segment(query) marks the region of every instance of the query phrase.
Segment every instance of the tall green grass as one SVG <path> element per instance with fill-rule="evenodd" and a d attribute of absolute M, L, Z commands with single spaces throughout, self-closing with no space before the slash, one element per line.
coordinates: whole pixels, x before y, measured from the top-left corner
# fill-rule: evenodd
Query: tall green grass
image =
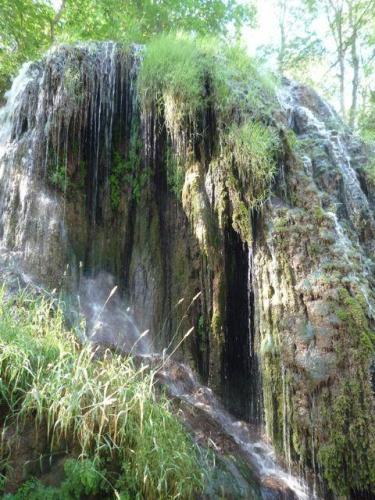
<path fill-rule="evenodd" d="M 276 163 L 275 152 L 278 147 L 278 139 L 277 135 L 273 129 L 255 121 L 249 120 L 240 126 L 235 124 L 230 127 L 227 137 L 227 142 L 229 150 L 229 154 L 234 160 L 238 173 L 238 177 L 243 188 L 244 194 L 247 194 L 248 202 L 250 207 L 254 207 L 264 201 L 268 196 L 271 183 L 276 171 Z"/>
<path fill-rule="evenodd" d="M 173 416 L 168 400 L 155 392 L 153 371 L 135 365 L 131 357 L 125 358 L 108 351 L 99 355 L 90 343 L 79 347 L 73 332 L 66 330 L 63 314 L 57 301 L 23 292 L 15 297 L 7 297 L 3 288 L 0 293 L 0 402 L 7 416 L 4 425 L 17 425 L 21 433 L 24 422 L 34 420 L 37 428 L 47 427 L 50 453 L 67 448 L 80 464 L 109 464 L 107 473 L 98 466 L 98 475 L 104 477 L 103 484 L 112 496 L 121 495 L 125 498 L 189 498 L 202 487 L 202 477 L 196 448 L 177 419 Z M 32 489 L 44 487 L 33 483 L 24 487 Z"/>
<path fill-rule="evenodd" d="M 138 78 L 138 90 L 141 102 L 146 109 L 153 104 L 168 107 L 170 100 L 175 101 L 175 108 L 180 116 L 185 115 L 193 119 L 200 110 L 209 103 L 213 104 L 220 118 L 228 118 L 228 113 L 239 112 L 247 112 L 254 116 L 260 117 L 271 112 L 277 105 L 275 91 L 278 83 L 274 76 L 263 69 L 259 62 L 248 55 L 244 47 L 238 44 L 227 45 L 215 38 L 197 37 L 182 33 L 164 35 L 154 38 L 146 47 Z"/>
<path fill-rule="evenodd" d="M 184 113 L 193 119 L 197 111 L 203 104 L 203 90 L 206 64 L 204 55 L 201 51 L 197 40 L 187 35 L 181 34 L 176 36 L 168 34 L 156 38 L 147 45 L 138 80 L 138 88 L 142 104 L 149 108 L 152 104 L 168 106 L 169 101 L 176 101 L 176 110 L 181 118 Z"/>
<path fill-rule="evenodd" d="M 277 132 L 273 117 L 278 107 L 276 92 L 278 83 L 272 74 L 266 72 L 258 61 L 250 57 L 240 44 L 227 45 L 214 38 L 195 37 L 181 33 L 176 35 L 168 34 L 155 38 L 146 46 L 138 77 L 138 92 L 142 108 L 147 113 L 158 113 L 164 119 L 171 144 L 172 160 L 167 162 L 169 178 L 179 180 L 172 183 L 172 188 L 179 194 L 184 176 L 184 168 L 194 157 L 195 151 L 201 147 L 207 133 L 212 134 L 208 141 L 212 146 L 212 156 L 219 158 L 225 157 L 230 171 L 237 170 L 243 180 L 254 179 L 244 187 L 248 191 L 250 208 L 262 203 L 267 197 L 276 168 L 275 157 L 281 142 L 276 140 Z"/>

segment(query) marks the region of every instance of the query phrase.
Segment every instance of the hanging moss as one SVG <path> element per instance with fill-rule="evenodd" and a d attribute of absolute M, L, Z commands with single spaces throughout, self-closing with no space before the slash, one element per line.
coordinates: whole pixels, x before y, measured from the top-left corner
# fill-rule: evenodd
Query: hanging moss
<path fill-rule="evenodd" d="M 271 183 L 276 171 L 276 163 L 275 159 L 278 146 L 278 139 L 274 130 L 258 122 L 249 120 L 240 126 L 235 124 L 230 127 L 227 137 L 227 142 L 229 150 L 229 155 L 233 158 L 234 166 L 237 172 L 241 187 L 241 192 L 243 192 L 250 209 L 262 203 L 269 195 Z"/>
<path fill-rule="evenodd" d="M 201 122 L 206 113 L 214 113 L 214 120 L 216 124 L 216 135 L 217 145 L 224 142 L 228 131 L 235 122 L 242 116 L 257 120 L 264 119 L 269 120 L 273 110 L 278 108 L 274 81 L 259 70 L 259 64 L 248 56 L 245 49 L 238 45 L 228 46 L 216 39 L 198 38 L 185 34 L 159 36 L 147 45 L 140 69 L 138 81 L 138 92 L 142 108 L 147 114 L 153 109 L 164 117 L 166 126 L 171 139 L 175 154 L 180 155 L 193 151 L 197 141 L 204 139 L 207 125 Z M 251 139 L 256 138 L 256 133 L 260 134 L 264 131 L 260 124 L 253 127 Z M 255 145 L 258 155 L 261 136 Z M 266 149 L 268 144 L 266 133 L 263 133 Z M 244 133 L 250 129 L 249 125 L 241 131 Z"/>
<path fill-rule="evenodd" d="M 374 424 L 374 418 L 371 405 L 371 390 L 369 386 L 367 373 L 360 369 L 353 378 L 347 378 L 341 382 L 338 394 L 331 395 L 325 399 L 322 409 L 325 419 L 326 442 L 319 448 L 318 459 L 330 489 L 338 495 L 347 495 L 357 490 L 375 493 L 375 437 L 371 431 Z"/>
<path fill-rule="evenodd" d="M 191 37 L 183 35 L 176 36 L 172 35 L 163 35 L 150 43 L 146 48 L 138 79 L 138 91 L 143 109 L 149 111 L 155 105 L 157 112 L 164 112 L 166 125 L 172 138 L 176 144 L 182 132 L 190 129 L 190 125 L 195 123 L 198 111 L 203 108 L 204 101 L 203 97 L 205 76 L 205 60 L 199 49 L 197 41 Z"/>
<path fill-rule="evenodd" d="M 172 149 L 168 147 L 166 157 L 166 165 L 167 183 L 170 190 L 180 199 L 182 194 L 182 191 L 185 179 L 185 169 L 183 164 L 176 155 L 173 154 Z"/>
<path fill-rule="evenodd" d="M 263 356 L 262 367 L 264 406 L 265 415 L 266 433 L 270 437 L 275 448 L 281 455 L 283 452 L 283 430 L 282 423 L 283 417 L 282 412 L 283 398 L 280 356 L 276 351 L 276 347 L 272 339 L 272 352 L 268 352 Z"/>
<path fill-rule="evenodd" d="M 111 195 L 111 204 L 112 210 L 117 210 L 120 204 L 122 187 L 124 180 L 124 178 L 127 173 L 127 164 L 118 151 L 114 152 L 110 177 L 109 178 L 110 189 Z"/>
<path fill-rule="evenodd" d="M 346 334 L 350 337 L 345 342 L 351 344 L 354 351 L 354 355 L 360 364 L 365 366 L 369 364 L 371 357 L 375 352 L 375 332 L 369 326 L 368 320 L 365 313 L 366 309 L 365 299 L 361 293 L 353 296 L 344 288 L 340 288 L 339 293 L 340 306 L 337 311 L 337 315 L 345 325 Z M 343 349 L 340 353 L 342 362 L 348 363 L 347 355 L 348 357 L 347 349 Z"/>
<path fill-rule="evenodd" d="M 66 62 L 66 69 L 63 76 L 63 83 L 67 107 L 71 109 L 78 108 L 82 103 L 84 99 L 84 89 L 83 82 L 81 76 L 81 72 L 78 61 L 73 59 L 68 58 Z"/>
<path fill-rule="evenodd" d="M 55 169 L 50 168 L 49 179 L 49 180 L 53 187 L 62 192 L 66 191 L 68 187 L 68 181 L 69 183 L 66 166 L 59 164 L 55 167 Z"/>
<path fill-rule="evenodd" d="M 141 197 L 142 191 L 148 181 L 150 174 L 149 169 L 141 161 L 141 152 L 142 144 L 140 140 L 138 123 L 133 123 L 131 131 L 129 149 L 126 155 L 122 153 L 119 149 L 113 152 L 109 181 L 111 197 L 111 206 L 113 211 L 117 211 L 120 207 L 121 195 L 126 188 L 130 189 L 131 196 L 134 201 L 139 202 Z"/>

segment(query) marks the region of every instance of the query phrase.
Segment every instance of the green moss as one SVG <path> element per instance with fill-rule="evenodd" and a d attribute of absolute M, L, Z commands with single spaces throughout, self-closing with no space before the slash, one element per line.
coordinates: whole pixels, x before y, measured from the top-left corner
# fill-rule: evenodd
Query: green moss
<path fill-rule="evenodd" d="M 52 187 L 64 194 L 64 195 L 69 196 L 78 192 L 82 193 L 85 187 L 86 169 L 85 161 L 81 160 L 74 171 L 75 172 L 70 172 L 67 165 L 60 163 L 55 166 L 53 161 L 48 168 L 48 180 Z"/>
<path fill-rule="evenodd" d="M 364 297 L 361 292 L 353 296 L 344 288 L 339 289 L 340 306 L 336 311 L 337 316 L 343 323 L 345 327 L 346 337 L 346 341 L 339 344 L 337 352 L 339 356 L 340 362 L 344 365 L 349 362 L 349 356 L 353 353 L 352 355 L 358 365 L 364 367 L 368 367 L 371 358 L 375 352 L 375 332 L 371 329 L 366 315 L 367 305 Z"/>
<path fill-rule="evenodd" d="M 321 254 L 322 249 L 321 244 L 318 242 L 320 241 L 311 241 L 308 246 L 308 248 L 310 256 L 315 257 L 316 257 Z"/>
<path fill-rule="evenodd" d="M 333 244 L 337 241 L 337 237 L 335 232 L 334 231 L 322 228 L 321 230 L 320 228 L 319 234 L 320 238 L 326 243 L 331 244 Z"/>
<path fill-rule="evenodd" d="M 68 109 L 71 111 L 82 103 L 84 95 L 84 89 L 82 77 L 80 69 L 78 63 L 71 58 L 67 60 L 67 66 L 64 72 L 63 79 L 63 83 L 66 96 Z"/>
<path fill-rule="evenodd" d="M 181 197 L 182 191 L 185 179 L 185 171 L 184 166 L 177 156 L 172 152 L 171 148 L 168 148 L 167 153 L 166 159 L 166 163 L 167 183 L 169 188 L 177 197 L 179 200 Z"/>
<path fill-rule="evenodd" d="M 220 312 L 215 312 L 212 317 L 211 324 L 211 328 L 214 336 L 218 337 L 221 336 L 221 332 L 223 327 L 223 324 L 221 316 L 219 313 Z"/>
<path fill-rule="evenodd" d="M 237 204 L 233 206 L 233 228 L 242 236 L 242 240 L 248 242 L 246 243 L 251 244 L 252 237 L 250 216 L 250 212 L 244 202 L 240 201 Z"/>
<path fill-rule="evenodd" d="M 138 77 L 138 90 L 143 108 L 150 109 L 155 103 L 158 107 L 163 106 L 166 118 L 167 125 L 170 130 L 178 131 L 186 117 L 191 121 L 195 120 L 196 114 L 203 105 L 203 94 L 205 75 L 205 59 L 199 48 L 197 40 L 189 36 L 181 34 L 177 36 L 171 35 L 164 35 L 155 39 L 147 46 Z"/>
<path fill-rule="evenodd" d="M 242 189 L 245 194 L 249 207 L 255 207 L 264 201 L 269 195 L 271 183 L 276 171 L 276 163 L 275 158 L 279 143 L 277 135 L 273 129 L 255 121 L 249 120 L 239 126 L 234 124 L 230 127 L 227 137 L 227 142 L 229 150 L 229 155 L 233 157 L 235 169 L 237 170 Z"/>
<path fill-rule="evenodd" d="M 251 212 L 247 205 L 242 199 L 242 195 L 239 181 L 233 174 L 232 172 L 228 172 L 226 180 L 226 186 L 228 191 L 232 212 L 231 216 L 233 229 L 241 236 L 242 241 L 247 242 L 248 245 L 251 245 L 252 241 L 251 216 Z M 225 203 L 223 203 L 223 210 L 225 210 Z M 223 220 L 222 215 L 221 218 Z"/>
<path fill-rule="evenodd" d="M 341 382 L 338 394 L 326 399 L 324 407 L 324 413 L 326 425 L 326 440 L 319 449 L 318 460 L 322 468 L 324 476 L 331 490 L 338 495 L 349 495 L 351 491 L 366 491 L 375 493 L 375 451 L 374 420 L 371 402 L 371 390 L 368 385 L 367 374 L 360 370 L 355 377 L 346 379 Z"/>
<path fill-rule="evenodd" d="M 275 76 L 266 70 L 259 60 L 249 57 L 247 49 L 239 44 L 221 43 L 214 39 L 209 41 L 208 50 L 212 56 L 214 66 L 211 71 L 215 96 L 215 106 L 218 112 L 219 126 L 223 128 L 233 120 L 233 115 L 239 113 L 250 116 L 253 120 L 268 119 L 278 107 L 278 101 L 276 95 L 276 89 L 280 83 Z"/>
<path fill-rule="evenodd" d="M 366 315 L 366 304 L 363 295 L 359 293 L 353 296 L 344 288 L 340 288 L 339 293 L 339 302 L 340 306 L 336 312 L 337 316 L 343 323 L 340 342 L 335 346 L 338 360 L 342 367 L 346 369 L 347 375 L 341 380 L 338 388 L 324 400 L 323 408 L 326 428 L 326 433 L 319 451 L 318 460 L 322 467 L 323 473 L 332 491 L 339 495 L 347 495 L 352 491 L 367 491 L 375 493 L 375 422 L 372 407 L 372 398 L 369 377 L 369 364 L 375 348 L 375 333 L 370 329 Z"/>
<path fill-rule="evenodd" d="M 273 445 L 279 453 L 283 453 L 283 391 L 281 373 L 280 355 L 278 354 L 274 339 L 272 337 L 272 341 L 267 342 L 267 348 L 271 346 L 269 352 L 265 353 L 262 357 L 263 396 L 264 400 L 264 405 L 266 429 L 266 433 L 272 440 Z"/>
<path fill-rule="evenodd" d="M 279 211 L 278 216 L 274 218 L 274 228 L 276 232 L 285 232 L 285 231 L 290 229 L 291 223 L 289 216 L 287 212 L 283 213 L 282 211 Z"/>
<path fill-rule="evenodd" d="M 201 159 L 196 157 L 196 151 L 207 151 L 206 139 L 209 139 L 210 147 L 209 160 L 220 173 L 217 177 L 225 180 L 231 204 L 232 225 L 244 241 L 251 242 L 250 211 L 267 199 L 276 169 L 276 158 L 280 147 L 277 131 L 263 124 L 270 121 L 270 116 L 277 105 L 275 81 L 260 69 L 259 63 L 251 59 L 242 46 L 225 44 L 215 39 L 201 38 L 183 34 L 175 35 L 169 34 L 158 37 L 147 45 L 138 78 L 138 90 L 141 106 L 146 116 L 156 115 L 164 121 L 168 133 L 166 162 L 165 166 L 168 186 L 177 196 L 181 194 L 187 168 Z M 193 201 L 186 205 L 191 213 L 196 208 Z M 215 131 L 212 135 L 207 119 L 215 125 Z M 220 224 L 225 209 L 219 208 Z"/>
<path fill-rule="evenodd" d="M 287 129 L 285 132 L 285 137 L 288 147 L 291 151 L 294 151 L 297 146 L 297 137 L 294 131 L 290 129 Z"/>
<path fill-rule="evenodd" d="M 62 192 L 66 192 L 68 188 L 68 181 L 69 183 L 66 166 L 60 164 L 58 165 L 57 165 L 55 169 L 51 170 L 50 171 L 49 176 L 49 180 L 52 185 L 57 189 Z"/>
<path fill-rule="evenodd" d="M 375 187 L 375 160 L 373 160 L 364 167 L 365 178 L 370 186 Z"/>
<path fill-rule="evenodd" d="M 263 339 L 261 343 L 260 352 L 262 356 L 274 356 L 279 353 L 279 351 L 272 336 L 272 335 L 269 334 Z"/>
<path fill-rule="evenodd" d="M 199 38 L 181 33 L 177 35 L 168 34 L 156 38 L 147 45 L 138 80 L 138 90 L 143 109 L 150 110 L 154 104 L 157 110 L 164 112 L 167 127 L 172 135 L 178 135 L 183 124 L 185 131 L 190 129 L 189 124 L 195 124 L 199 113 L 209 106 L 214 109 L 219 130 L 227 129 L 227 124 L 233 121 L 233 113 L 247 114 L 253 118 L 269 117 L 277 106 L 276 89 L 276 80 L 264 71 L 259 63 L 248 56 L 245 48 L 235 44 L 229 45 L 214 38 Z"/>
<path fill-rule="evenodd" d="M 326 215 L 324 210 L 323 210 L 321 206 L 316 206 L 313 211 L 315 219 L 316 220 L 318 224 L 320 224 L 326 219 Z"/>
<path fill-rule="evenodd" d="M 121 198 L 121 194 L 126 175 L 129 174 L 128 169 L 128 165 L 120 153 L 116 151 L 113 156 L 111 172 L 109 179 L 111 198 L 111 204 L 112 210 L 117 210 L 119 207 Z"/>
<path fill-rule="evenodd" d="M 130 188 L 131 196 L 136 202 L 140 201 L 142 191 L 148 181 L 150 174 L 149 170 L 141 164 L 141 149 L 142 145 L 139 136 L 139 131 L 138 124 L 133 124 L 131 134 L 129 148 L 127 155 L 122 154 L 119 150 L 115 150 L 113 154 L 111 170 L 109 181 L 111 197 L 111 204 L 112 210 L 117 211 L 120 205 L 121 197 L 123 191 L 126 187 Z"/>
<path fill-rule="evenodd" d="M 309 156 L 311 156 L 313 150 L 316 145 L 316 141 L 314 138 L 308 137 L 305 139 L 298 139 L 295 145 L 295 151 L 301 156 L 305 154 Z"/>

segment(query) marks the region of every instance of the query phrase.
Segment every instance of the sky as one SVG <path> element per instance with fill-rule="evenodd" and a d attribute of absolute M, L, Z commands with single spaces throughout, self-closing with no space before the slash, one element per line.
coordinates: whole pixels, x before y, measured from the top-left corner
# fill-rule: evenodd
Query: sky
<path fill-rule="evenodd" d="M 250 53 L 255 55 L 256 48 L 262 45 L 266 45 L 273 41 L 273 40 L 278 34 L 278 28 L 272 0 L 263 0 L 262 2 L 258 2 L 257 23 L 257 28 L 255 29 L 247 27 L 243 29 L 243 37 Z"/>

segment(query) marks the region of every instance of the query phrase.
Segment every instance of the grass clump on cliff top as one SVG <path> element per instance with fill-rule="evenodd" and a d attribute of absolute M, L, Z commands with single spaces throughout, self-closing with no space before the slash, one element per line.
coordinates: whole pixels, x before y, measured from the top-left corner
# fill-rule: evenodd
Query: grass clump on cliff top
<path fill-rule="evenodd" d="M 275 152 L 279 145 L 275 129 L 270 125 L 274 122 L 272 115 L 277 108 L 276 87 L 275 79 L 262 70 L 257 61 L 251 58 L 239 44 L 228 45 L 214 38 L 193 36 L 185 34 L 168 34 L 156 38 L 146 46 L 139 72 L 138 90 L 141 106 L 146 116 L 159 115 L 166 125 L 172 160 L 167 166 L 175 165 L 176 172 L 167 171 L 170 178 L 181 178 L 183 184 L 184 170 L 179 167 L 199 160 L 196 156 L 196 151 L 210 151 L 209 161 L 225 156 L 230 165 L 227 174 L 235 179 L 231 186 L 231 192 L 244 188 L 249 208 L 253 208 L 267 198 L 271 182 L 276 171 Z"/>
<path fill-rule="evenodd" d="M 225 126 L 227 119 L 232 120 L 242 112 L 258 118 L 270 113 L 277 102 L 275 93 L 276 83 L 275 79 L 261 70 L 257 61 L 251 58 L 243 47 L 237 44 L 228 46 L 218 39 L 205 37 L 196 37 L 181 33 L 176 35 L 171 34 L 163 35 L 152 40 L 146 47 L 139 74 L 138 89 L 141 102 L 144 108 L 149 109 L 153 104 L 164 109 L 167 126 L 172 127 L 174 122 L 181 124 L 184 116 L 194 123 L 199 112 L 210 106 L 216 111 L 218 126 Z"/>
<path fill-rule="evenodd" d="M 193 115 L 203 102 L 202 90 L 204 81 L 204 64 L 197 40 L 186 35 L 181 34 L 177 36 L 163 35 L 155 39 L 147 45 L 139 76 L 139 89 L 142 102 L 146 105 L 151 105 L 155 100 L 157 104 L 159 99 L 166 99 L 170 96 L 184 104 L 184 111 Z"/>
<path fill-rule="evenodd" d="M 224 45 L 214 40 L 211 43 L 215 58 L 214 72 L 215 104 L 219 117 L 225 122 L 229 119 L 229 123 L 242 114 L 258 120 L 267 120 L 278 107 L 278 102 L 276 96 L 276 90 L 279 83 L 276 77 L 264 68 L 258 60 L 249 56 L 245 48 L 239 44 L 229 45 Z"/>
<path fill-rule="evenodd" d="M 63 315 L 57 301 L 23 294 L 8 299 L 2 289 L 0 301 L 0 404 L 5 417 L 2 423 L 3 438 L 0 461 L 5 487 L 8 479 L 12 480 L 12 462 L 19 460 L 14 454 L 13 442 L 7 438 L 7 428 L 22 434 L 30 421 L 35 422 L 35 430 L 45 435 L 49 446 L 43 453 L 52 455 L 65 449 L 67 458 L 74 459 L 78 468 L 92 464 L 100 478 L 100 489 L 96 480 L 92 485 L 108 498 L 121 495 L 125 498 L 189 498 L 202 487 L 202 477 L 195 447 L 177 419 L 171 413 L 168 401 L 161 395 L 156 397 L 152 373 L 134 365 L 133 361 L 108 352 L 97 355 L 91 345 L 79 346 L 73 334 L 65 328 Z M 62 496 L 61 490 L 55 490 L 50 498 L 75 498 L 75 496 Z M 41 491 L 43 486 L 34 484 L 29 487 Z M 67 465 L 66 478 L 71 477 L 72 472 Z"/>

